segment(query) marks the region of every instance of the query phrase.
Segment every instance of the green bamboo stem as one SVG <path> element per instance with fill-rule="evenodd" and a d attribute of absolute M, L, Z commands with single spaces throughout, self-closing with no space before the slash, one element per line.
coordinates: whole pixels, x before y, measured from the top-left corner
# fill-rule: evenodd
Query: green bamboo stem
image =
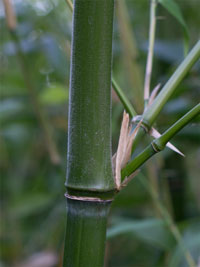
<path fill-rule="evenodd" d="M 114 90 L 119 98 L 124 107 L 124 108 L 127 112 L 132 117 L 136 116 L 137 114 L 133 107 L 133 106 L 127 97 L 124 93 L 123 91 L 117 83 L 115 79 L 114 78 L 113 76 L 112 79 L 112 86 Z M 68 5 L 71 11 L 73 11 L 73 5 L 71 1 L 72 0 L 66 0 L 66 2 Z M 131 42 L 129 42 L 130 45 L 134 43 L 134 42 L 129 41 Z M 131 50 L 133 49 L 132 47 Z M 135 52 L 135 49 L 134 50 Z"/>
<path fill-rule="evenodd" d="M 111 201 L 83 201 L 67 199 L 67 204 L 68 212 L 66 233 L 66 237 L 70 242 L 66 242 L 64 258 L 63 266 L 68 266 L 72 267 L 76 266 L 101 267 L 103 266 L 104 258 L 104 252 L 107 222 L 107 218 L 110 206 Z"/>
<path fill-rule="evenodd" d="M 103 265 L 103 260 L 105 244 L 106 220 L 109 206 L 115 193 L 115 186 L 114 179 L 112 175 L 111 154 L 111 68 L 112 46 L 112 36 L 114 0 L 97 0 L 89 1 L 75 0 L 74 4 L 73 21 L 72 50 L 70 81 L 69 114 L 67 170 L 66 186 L 67 190 L 67 226 L 65 243 L 64 262 L 64 266 L 83 267 L 97 267 Z"/>
<path fill-rule="evenodd" d="M 162 206 L 161 207 L 159 200 L 158 202 L 156 198 L 156 201 L 155 201 L 158 205 L 158 210 L 159 208 L 160 212 L 167 223 L 174 236 L 177 241 L 182 247 L 184 249 L 184 253 L 186 258 L 189 265 L 190 266 L 194 266 L 193 261 L 190 254 L 185 248 L 179 231 L 176 226 L 173 222 L 171 218 L 167 212 L 163 211 Z M 122 103 L 127 111 L 130 115 L 132 117 L 136 115 L 136 113 L 132 107 L 129 101 L 129 100 L 126 99 L 126 96 L 125 96 L 120 88 L 113 79 L 112 84 L 114 89 L 118 95 Z M 68 223 L 73 225 L 72 226 L 79 220 L 75 220 L 73 221 L 74 223 L 69 222 L 69 220 L 68 219 Z M 141 137 L 144 133 L 144 132 L 143 128 L 141 128 L 140 133 Z M 144 162 L 146 160 L 144 155 L 143 154 L 141 158 L 143 159 Z M 79 226 L 77 226 L 72 232 L 77 231 L 75 230 L 79 229 Z M 71 213 L 74 213 L 74 209 L 72 207 L 71 209 Z M 74 255 L 76 254 L 75 251 L 76 248 L 74 246 Z M 153 150 L 153 154 L 155 151 L 155 149 L 154 151 L 152 145 L 151 148 Z M 139 135 L 137 135 L 138 141 L 141 138 L 138 138 Z M 92 231 L 92 235 L 94 233 L 93 229 Z M 85 227 L 83 222 L 82 226 Z M 147 156 L 149 155 L 147 152 Z M 71 233 L 69 230 L 69 234 Z M 86 265 L 88 264 L 90 263 L 86 263 Z M 86 211 L 82 212 L 85 213 L 85 212 Z M 96 211 L 92 212 L 95 213 L 95 212 Z M 67 258 L 66 256 L 65 259 Z"/>
<path fill-rule="evenodd" d="M 108 191 L 113 189 L 114 182 L 112 177 L 110 141 L 110 128 L 111 80 L 111 57 L 113 0 L 105 1 L 86 1 L 76 0 L 73 21 L 72 60 L 71 68 L 70 87 L 69 127 L 68 152 L 67 187 L 73 189 L 99 191 Z"/>
<path fill-rule="evenodd" d="M 163 150 L 168 142 L 169 142 L 174 135 L 178 132 L 194 118 L 198 115 L 200 114 L 200 104 L 197 104 L 194 108 L 187 113 L 173 125 L 167 130 L 158 138 L 152 141 L 153 142 L 137 156 L 123 169 L 121 173 L 122 179 L 129 176 L 141 166 L 141 165 L 155 154 Z"/>
<path fill-rule="evenodd" d="M 168 141 L 172 139 L 174 135 L 175 135 L 186 125 L 195 117 L 199 114 L 200 114 L 200 103 L 198 104 L 186 114 L 173 125 L 167 130 L 162 134 L 162 136 L 154 141 L 154 145 L 156 145 L 158 149 L 162 149 L 162 147 L 165 147 Z"/>

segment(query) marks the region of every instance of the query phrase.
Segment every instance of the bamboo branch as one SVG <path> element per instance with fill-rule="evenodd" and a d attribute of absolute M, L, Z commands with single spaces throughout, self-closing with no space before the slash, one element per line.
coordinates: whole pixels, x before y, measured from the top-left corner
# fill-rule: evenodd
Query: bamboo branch
<path fill-rule="evenodd" d="M 175 135 L 195 117 L 200 114 L 200 103 L 199 103 L 192 109 L 182 117 L 167 130 L 157 139 L 154 140 L 154 146 L 156 146 L 156 149 L 161 149 L 161 151 L 163 147 L 165 147 L 169 140 L 171 140 L 173 137 Z"/>
<path fill-rule="evenodd" d="M 172 137 L 191 121 L 195 117 L 200 114 L 200 104 L 197 104 L 194 108 L 187 113 L 181 118 L 173 125 L 158 138 L 152 141 L 153 142 L 137 156 L 123 169 L 122 170 L 121 175 L 122 179 L 131 175 L 131 173 L 135 172 L 140 166 L 155 154 L 163 150 L 168 142 L 170 141 Z"/>
<path fill-rule="evenodd" d="M 131 117 L 131 118 L 137 115 L 137 114 L 129 100 L 126 96 L 122 90 L 116 82 L 113 76 L 112 78 L 112 86 L 114 90 L 119 98 L 125 109 L 129 114 Z"/>
<path fill-rule="evenodd" d="M 180 84 L 186 75 L 199 58 L 200 56 L 200 40 L 199 40 L 190 52 L 171 77 L 159 93 L 155 99 L 150 106 L 147 107 L 143 114 L 143 123 L 145 123 L 148 130 L 150 130 L 152 125 L 160 114 L 160 112 L 167 101 L 174 92 L 179 84 Z M 141 139 L 144 135 L 145 132 L 141 129 L 140 129 L 135 139 L 134 139 L 132 151 L 134 151 L 134 150 Z"/>
<path fill-rule="evenodd" d="M 200 58 L 200 40 L 199 40 L 190 52 L 171 77 L 162 89 L 153 102 L 146 110 L 143 115 L 143 119 L 148 122 L 150 126 L 154 123 L 155 120 L 158 116 L 161 110 L 167 101 L 174 92 L 177 87 L 184 78 L 188 72 L 199 58 Z"/>
<path fill-rule="evenodd" d="M 184 157 L 185 157 L 185 155 L 173 145 L 169 142 L 168 143 L 167 141 L 166 146 L 175 152 L 179 154 Z M 152 127 L 150 131 L 149 132 L 150 135 L 155 138 L 159 138 L 161 135 L 156 129 Z"/>

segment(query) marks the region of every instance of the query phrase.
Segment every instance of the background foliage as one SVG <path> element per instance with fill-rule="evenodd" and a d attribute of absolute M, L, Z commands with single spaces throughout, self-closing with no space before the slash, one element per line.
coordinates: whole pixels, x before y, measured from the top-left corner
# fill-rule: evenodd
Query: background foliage
<path fill-rule="evenodd" d="M 70 50 L 72 15 L 65 1 L 51 0 L 30 0 L 26 1 L 14 0 L 15 8 L 18 20 L 17 34 L 22 52 L 25 69 L 21 68 L 21 64 L 16 41 L 11 36 L 7 30 L 2 2 L 0 4 L 1 36 L 0 53 L 1 61 L 0 74 L 1 80 L 0 129 L 1 175 L 1 228 L 0 233 L 1 243 L 0 247 L 1 255 L 0 266 L 61 266 L 64 232 L 66 219 L 65 214 L 64 185 L 66 169 L 67 134 L 67 110 L 70 61 Z M 168 149 L 149 162 L 138 176 L 117 197 L 113 204 L 109 221 L 108 240 L 105 265 L 119 267 L 144 266 L 186 266 L 182 250 L 175 240 L 170 229 L 163 218 L 162 211 L 167 209 L 182 234 L 183 240 L 197 262 L 200 255 L 200 182 L 199 176 L 200 154 L 200 135 L 199 118 L 184 129 L 173 141 L 187 156 L 183 158 Z M 149 2 L 144 0 L 123 1 L 124 10 L 118 0 L 116 6 L 114 29 L 113 58 L 113 72 L 117 81 L 135 105 L 139 113 L 142 109 L 142 91 L 147 51 L 149 19 Z M 153 88 L 160 82 L 164 84 L 184 57 L 183 52 L 184 31 L 180 23 L 160 4 L 157 11 L 158 16 L 155 46 L 155 54 L 151 87 Z M 160 114 L 156 127 L 162 132 L 200 100 L 200 65 L 197 63 Z M 188 28 L 189 38 L 189 48 L 193 46 L 199 36 L 200 19 L 199 15 L 200 3 L 196 0 L 189 1 L 177 1 Z M 112 127 L 113 153 L 116 151 L 123 108 L 113 91 Z M 138 151 L 147 143 L 148 139 L 143 141 Z M 41 122 L 41 113 L 45 120 Z"/>

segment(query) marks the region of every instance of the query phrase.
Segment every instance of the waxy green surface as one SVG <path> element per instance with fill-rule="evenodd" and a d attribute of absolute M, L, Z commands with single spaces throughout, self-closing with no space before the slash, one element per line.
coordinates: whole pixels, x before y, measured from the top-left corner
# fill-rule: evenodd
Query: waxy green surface
<path fill-rule="evenodd" d="M 111 69 L 112 41 L 113 11 L 114 5 L 113 0 L 89 1 L 76 0 L 74 4 L 73 27 L 72 50 L 70 87 L 69 116 L 68 152 L 67 165 L 67 176 L 66 185 L 68 188 L 88 191 L 109 191 L 114 189 L 114 180 L 112 175 L 111 160 L 111 130 L 110 126 L 111 104 Z"/>
<path fill-rule="evenodd" d="M 111 202 L 105 201 L 98 202 L 74 200 L 68 199 L 67 202 L 67 224 L 65 244 L 64 262 L 63 266 L 68 267 L 102 267 L 104 262 L 104 257 L 106 234 L 107 218 Z"/>

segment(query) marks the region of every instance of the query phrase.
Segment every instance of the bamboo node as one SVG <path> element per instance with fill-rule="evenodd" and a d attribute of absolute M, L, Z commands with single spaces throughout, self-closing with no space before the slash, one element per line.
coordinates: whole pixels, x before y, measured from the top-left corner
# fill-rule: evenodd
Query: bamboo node
<path fill-rule="evenodd" d="M 148 123 L 149 122 L 144 121 L 144 118 L 143 120 L 142 115 L 137 115 L 133 117 L 131 121 L 133 125 L 134 124 L 138 124 L 137 123 L 141 122 L 140 126 L 143 128 L 146 133 L 147 133 L 149 132 L 151 128 Z"/>
<path fill-rule="evenodd" d="M 79 196 L 71 195 L 67 193 L 65 193 L 64 196 L 69 199 L 80 201 L 84 201 L 99 202 L 111 202 L 113 201 L 113 197 L 112 199 L 107 199 L 105 200 L 97 197 Z"/>
<path fill-rule="evenodd" d="M 162 150 L 160 149 L 159 148 L 155 143 L 156 142 L 152 142 L 151 145 L 153 149 L 156 153 L 158 153 Z"/>

